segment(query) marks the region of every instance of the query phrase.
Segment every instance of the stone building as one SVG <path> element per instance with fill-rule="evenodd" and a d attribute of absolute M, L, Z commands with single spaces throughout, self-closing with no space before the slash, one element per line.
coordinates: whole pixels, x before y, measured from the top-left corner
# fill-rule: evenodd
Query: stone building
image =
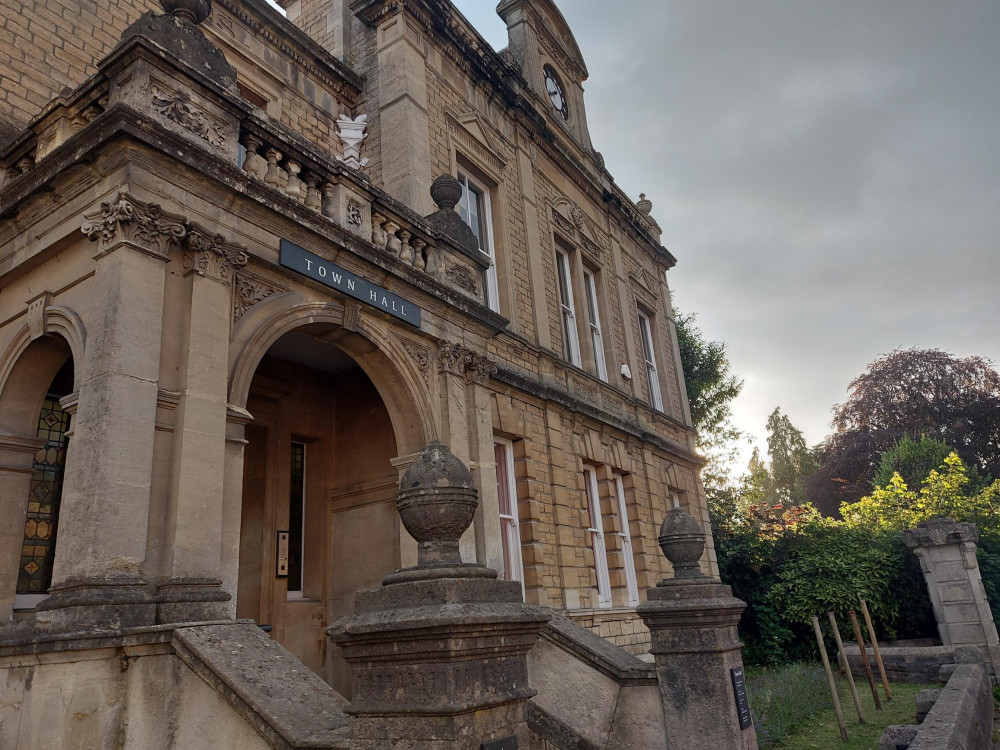
<path fill-rule="evenodd" d="M 657 529 L 671 507 L 682 507 L 709 527 L 671 311 L 667 272 L 675 263 L 645 200 L 635 203 L 615 183 L 588 133 L 583 84 L 589 73 L 572 33 L 552 0 L 503 0 L 497 9 L 510 31 L 508 48 L 494 51 L 448 0 L 292 0 L 282 15 L 262 0 L 163 0 L 128 0 L 36 0 L 0 7 L 0 621 L 53 634 L 249 617 L 338 691 L 350 694 L 349 670 L 323 629 L 353 611 L 355 594 L 416 561 L 417 548 L 394 512 L 400 477 L 428 441 L 441 440 L 471 469 L 480 502 L 461 554 L 521 583 L 525 603 L 553 608 L 635 654 L 648 650 L 650 638 L 635 609 L 670 566 L 657 550 Z M 710 539 L 701 569 L 716 573 Z"/>

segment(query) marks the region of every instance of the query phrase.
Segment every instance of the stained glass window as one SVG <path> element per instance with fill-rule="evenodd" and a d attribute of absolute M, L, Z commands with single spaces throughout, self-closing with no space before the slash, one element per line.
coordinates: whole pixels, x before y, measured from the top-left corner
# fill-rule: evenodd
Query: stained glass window
<path fill-rule="evenodd" d="M 47 443 L 36 452 L 29 495 L 23 542 L 16 590 L 18 594 L 45 594 L 51 583 L 58 517 L 67 444 L 66 434 L 71 416 L 61 408 L 57 398 L 50 395 L 42 404 L 37 435 Z"/>

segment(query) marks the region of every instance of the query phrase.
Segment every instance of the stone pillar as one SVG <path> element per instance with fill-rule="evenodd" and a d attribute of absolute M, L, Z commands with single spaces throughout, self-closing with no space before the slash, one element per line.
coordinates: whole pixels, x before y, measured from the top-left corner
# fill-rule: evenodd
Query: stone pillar
<path fill-rule="evenodd" d="M 754 728 L 749 724 L 748 707 L 741 712 L 736 693 L 742 684 L 742 646 L 736 629 L 746 603 L 732 596 L 731 587 L 703 574 L 699 567 L 705 544 L 705 535 L 696 521 L 682 509 L 676 508 L 669 512 L 661 527 L 659 542 L 661 548 L 674 567 L 674 578 L 663 580 L 647 592 L 647 600 L 636 609 L 651 632 L 651 652 L 654 656 L 667 733 L 667 750 L 686 750 L 697 747 L 739 750 L 754 750 L 758 747 Z"/>
<path fill-rule="evenodd" d="M 224 479 L 227 462 L 227 413 L 228 357 L 231 313 L 231 285 L 234 268 L 247 264 L 243 249 L 227 244 L 222 236 L 214 235 L 193 224 L 189 226 L 185 243 L 184 260 L 187 299 L 182 308 L 186 311 L 179 374 L 180 395 L 174 432 L 173 469 L 163 553 L 165 564 L 157 585 L 157 622 L 186 622 L 227 617 L 230 609 L 225 603 L 231 597 L 222 589 Z"/>
<path fill-rule="evenodd" d="M 976 556 L 977 528 L 974 524 L 958 522 L 948 518 L 936 518 L 920 523 L 914 528 L 904 532 L 904 541 L 918 557 L 927 585 L 941 639 L 945 646 L 976 645 L 987 650 L 996 670 L 1000 663 L 1000 641 L 981 577 Z"/>
<path fill-rule="evenodd" d="M 400 750 L 419 747 L 423 750 L 465 750 L 498 740 L 515 737 L 521 750 L 540 750 L 526 724 L 526 703 L 536 692 L 529 687 L 526 656 L 550 616 L 539 608 L 521 603 L 520 582 L 496 580 L 496 572 L 481 565 L 460 562 L 459 539 L 473 521 L 477 500 L 470 471 L 436 440 L 427 446 L 403 477 L 397 503 L 403 524 L 418 543 L 418 565 L 386 576 L 381 587 L 357 594 L 354 615 L 337 621 L 327 632 L 341 649 L 353 672 L 353 702 L 347 710 L 354 715 L 350 746 L 356 750 Z"/>
<path fill-rule="evenodd" d="M 151 489 L 166 264 L 169 252 L 187 235 L 181 217 L 170 215 L 123 192 L 88 218 L 81 231 L 99 244 L 92 290 L 94 313 L 88 321 L 88 341 L 81 369 L 79 403 L 67 458 L 51 596 L 37 607 L 37 622 L 56 630 L 123 627 L 154 624 L 156 606 L 142 567 L 145 560 Z"/>

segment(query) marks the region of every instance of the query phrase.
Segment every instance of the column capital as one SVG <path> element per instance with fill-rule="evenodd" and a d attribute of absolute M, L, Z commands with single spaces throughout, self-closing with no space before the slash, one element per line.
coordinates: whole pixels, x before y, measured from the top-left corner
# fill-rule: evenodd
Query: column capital
<path fill-rule="evenodd" d="M 177 247 L 187 234 L 184 217 L 163 211 L 158 204 L 141 201 L 122 190 L 112 201 L 102 202 L 100 210 L 84 215 L 85 221 L 81 228 L 82 233 L 92 242 L 99 242 L 99 255 L 103 255 L 121 244 L 126 244 L 165 260 L 171 248 Z"/>

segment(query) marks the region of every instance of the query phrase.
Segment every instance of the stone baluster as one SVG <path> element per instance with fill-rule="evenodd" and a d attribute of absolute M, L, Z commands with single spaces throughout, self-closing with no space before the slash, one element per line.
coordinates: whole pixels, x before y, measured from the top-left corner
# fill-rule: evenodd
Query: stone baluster
<path fill-rule="evenodd" d="M 247 173 L 256 178 L 261 178 L 261 170 L 267 164 L 256 151 L 261 147 L 262 141 L 254 135 L 247 135 L 245 145 L 246 152 L 242 168 Z"/>
<path fill-rule="evenodd" d="M 265 183 L 273 186 L 280 187 L 281 181 L 280 169 L 278 163 L 282 156 L 281 152 L 274 148 L 269 146 L 265 151 L 266 165 L 266 171 L 263 179 Z"/>
<path fill-rule="evenodd" d="M 372 240 L 373 244 L 379 249 L 384 249 L 387 241 L 386 231 L 383 227 L 387 219 L 377 212 L 373 212 L 372 217 L 372 223 L 373 227 Z"/>
<path fill-rule="evenodd" d="M 413 234 L 409 231 L 404 229 L 399 232 L 400 244 L 400 248 L 399 257 L 401 261 L 408 264 L 412 264 L 413 258 L 413 252 L 410 243 L 410 239 Z"/>
<path fill-rule="evenodd" d="M 329 182 L 325 182 L 322 186 L 323 199 L 322 204 L 322 212 L 325 217 L 337 219 L 336 189 L 336 184 Z"/>
<path fill-rule="evenodd" d="M 421 271 L 425 270 L 426 264 L 426 259 L 423 250 L 427 245 L 426 241 L 418 237 L 414 237 L 411 244 L 412 244 L 414 255 L 413 263 L 414 267 Z"/>
<path fill-rule="evenodd" d="M 285 193 L 296 200 L 304 201 L 306 194 L 304 188 L 304 184 L 298 176 L 301 171 L 301 166 L 297 161 L 289 159 L 286 165 L 287 179 L 285 187 Z"/>
<path fill-rule="evenodd" d="M 320 178 L 316 173 L 311 171 L 306 173 L 305 183 L 306 185 L 305 206 L 318 211 L 321 209 L 321 200 L 320 193 L 317 187 Z"/>
<path fill-rule="evenodd" d="M 428 245 L 425 251 L 426 259 L 426 264 L 425 271 L 434 277 L 438 278 L 442 272 L 442 265 L 440 255 L 440 248 L 434 245 Z"/>
<path fill-rule="evenodd" d="M 398 257 L 401 250 L 401 240 L 395 233 L 400 230 L 401 226 L 390 220 L 385 223 L 385 228 L 387 236 L 386 250 L 394 256 Z"/>

